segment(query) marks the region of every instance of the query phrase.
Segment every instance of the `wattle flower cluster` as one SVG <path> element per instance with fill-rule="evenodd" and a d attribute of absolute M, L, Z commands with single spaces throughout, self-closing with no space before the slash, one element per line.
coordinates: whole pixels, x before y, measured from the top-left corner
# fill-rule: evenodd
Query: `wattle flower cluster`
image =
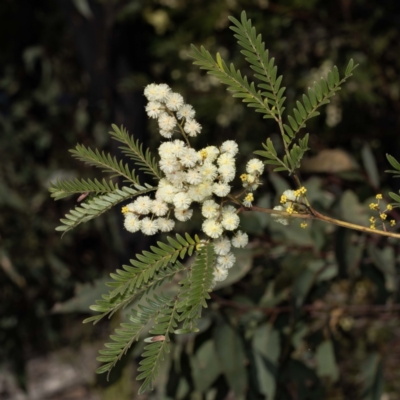
<path fill-rule="evenodd" d="M 231 191 L 231 183 L 236 175 L 235 157 L 238 152 L 238 144 L 232 140 L 224 141 L 220 147 L 209 146 L 197 151 L 190 147 L 188 137 L 194 137 L 201 132 L 201 125 L 194 119 L 195 111 L 191 105 L 185 104 L 182 95 L 173 92 L 166 84 L 149 84 L 144 93 L 149 102 L 145 108 L 149 117 L 157 119 L 161 135 L 169 140 L 175 132 L 180 132 L 186 141 L 177 139 L 161 143 L 158 150 L 160 158 L 159 166 L 165 177 L 160 180 L 153 200 L 148 196 L 141 196 L 121 210 L 125 216 L 125 228 L 132 233 L 140 230 L 147 235 L 153 235 L 159 232 L 169 232 L 175 227 L 175 220 L 186 221 L 192 217 L 194 203 L 199 204 L 204 221 L 201 229 L 213 242 L 217 258 L 214 274 L 214 283 L 225 279 L 236 260 L 230 246 L 239 248 L 247 246 L 248 240 L 247 234 L 237 230 L 240 223 L 237 209 L 231 205 L 223 205 Z M 258 178 L 264 167 L 261 161 L 254 159 L 248 162 L 246 178 L 241 180 L 248 186 L 248 190 L 254 190 L 258 185 Z M 232 232 L 232 239 L 227 238 L 226 232 Z"/>
<path fill-rule="evenodd" d="M 283 205 L 275 206 L 273 210 L 283 211 L 289 214 L 296 214 L 300 211 L 303 204 L 302 196 L 306 193 L 307 190 L 304 186 L 299 189 L 294 191 L 292 190 L 285 190 L 281 196 L 280 203 Z M 277 214 L 271 214 L 275 221 L 284 225 L 289 225 L 289 219 Z M 308 225 L 304 221 L 301 225 L 302 228 L 304 228 Z"/>

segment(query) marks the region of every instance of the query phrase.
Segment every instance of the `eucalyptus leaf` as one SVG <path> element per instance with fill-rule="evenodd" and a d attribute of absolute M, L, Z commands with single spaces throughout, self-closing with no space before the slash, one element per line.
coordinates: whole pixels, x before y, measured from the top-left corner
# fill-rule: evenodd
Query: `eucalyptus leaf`
<path fill-rule="evenodd" d="M 316 273 L 312 272 L 312 271 L 308 269 L 300 273 L 294 283 L 293 290 L 293 294 L 296 299 L 296 306 L 299 307 L 303 304 L 314 282 L 316 277 Z"/>
<path fill-rule="evenodd" d="M 369 354 L 362 367 L 363 387 L 362 396 L 362 400 L 380 400 L 383 393 L 383 386 L 384 382 L 383 379 L 382 362 L 381 358 L 379 354 L 374 352 Z"/>
<path fill-rule="evenodd" d="M 246 357 L 242 341 L 238 334 L 235 331 L 232 326 L 225 323 L 220 323 L 216 325 L 213 333 L 216 349 L 216 353 L 223 372 L 229 385 L 233 390 L 235 392 L 236 398 L 245 398 L 245 394 L 248 383 L 247 374 L 245 366 L 246 361 Z"/>
<path fill-rule="evenodd" d="M 317 375 L 321 377 L 327 377 L 333 382 L 337 381 L 339 377 L 339 369 L 336 362 L 333 344 L 331 340 L 325 340 L 317 347 L 316 352 Z"/>
<path fill-rule="evenodd" d="M 214 341 L 210 339 L 201 345 L 197 350 L 195 354 L 190 357 L 190 362 L 193 382 L 196 390 L 202 393 L 205 393 L 214 381 L 215 381 L 222 371 L 218 362 L 215 362 L 216 347 Z"/>
<path fill-rule="evenodd" d="M 365 143 L 361 151 L 362 158 L 365 170 L 366 170 L 369 180 L 374 187 L 374 188 L 378 189 L 380 185 L 380 181 L 378 169 L 377 167 L 375 158 L 372 152 L 371 148 L 368 143 Z"/>
<path fill-rule="evenodd" d="M 265 395 L 269 399 L 273 399 L 276 392 L 276 386 L 277 365 L 280 352 L 280 338 L 279 331 L 273 328 L 272 324 L 268 323 L 262 325 L 255 331 L 252 342 L 255 362 L 256 366 L 258 383 L 261 393 Z"/>
<path fill-rule="evenodd" d="M 395 255 L 393 247 L 387 246 L 382 249 L 378 249 L 373 243 L 369 243 L 367 247 L 368 252 L 374 263 L 377 268 L 383 273 L 385 280 L 385 286 L 387 290 L 392 292 L 395 291 L 398 285 L 397 276 Z"/>

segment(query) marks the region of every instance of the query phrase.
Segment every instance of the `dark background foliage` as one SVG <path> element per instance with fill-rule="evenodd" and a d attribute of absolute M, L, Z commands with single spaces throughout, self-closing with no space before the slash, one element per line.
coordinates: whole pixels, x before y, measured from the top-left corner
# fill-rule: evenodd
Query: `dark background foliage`
<path fill-rule="evenodd" d="M 60 217 L 75 204 L 76 198 L 55 203 L 48 195 L 48 183 L 56 179 L 100 176 L 96 172 L 74 161 L 66 151 L 78 142 L 119 154 L 107 133 L 110 123 L 123 124 L 148 147 L 158 142 L 154 126 L 145 118 L 143 91 L 145 84 L 167 82 L 193 105 L 203 126 L 202 144 L 234 138 L 240 143 L 242 162 L 269 136 L 278 141 L 277 128 L 229 96 L 223 87 L 195 68 L 187 54 L 191 42 L 232 61 L 246 73 L 250 73 L 229 30 L 228 15 L 238 17 L 244 8 L 274 56 L 287 89 L 287 110 L 291 110 L 296 98 L 316 79 L 336 64 L 342 72 L 351 57 L 360 64 L 353 78 L 319 117 L 309 124 L 311 155 L 324 154 L 319 161 L 304 166 L 303 175 L 314 191 L 314 205 L 344 219 L 357 218 L 369 198 L 378 192 L 396 188 L 396 182 L 381 173 L 388 168 L 385 152 L 399 158 L 400 68 L 400 2 L 388 0 L 287 0 L 281 1 L 255 0 L 147 0 L 4 0 L 0 2 L 0 350 L 3 369 L 13 371 L 21 387 L 27 387 L 26 366 L 29 360 L 67 346 L 77 348 L 86 342 L 102 340 L 111 329 L 107 324 L 95 328 L 80 325 L 88 307 L 105 286 L 93 284 L 150 244 L 147 239 L 122 231 L 120 214 L 113 211 L 61 238 L 54 229 Z M 207 373 L 197 366 L 202 359 L 212 364 L 213 346 L 217 346 L 222 360 L 233 351 L 224 347 L 222 337 L 230 337 L 245 361 L 247 398 L 306 399 L 372 399 L 397 399 L 400 393 L 397 365 L 400 359 L 400 333 L 398 323 L 398 244 L 394 241 L 365 237 L 341 229 L 331 230 L 315 225 L 305 236 L 296 228 L 282 229 L 260 218 L 249 217 L 245 227 L 253 239 L 252 251 L 242 263 L 245 278 L 215 292 L 201 335 L 177 346 L 181 367 L 163 370 L 169 384 L 160 382 L 152 396 L 159 398 L 189 398 L 211 390 L 219 400 L 240 392 L 233 375 L 222 368 L 209 377 L 209 386 L 200 385 L 198 375 Z M 266 206 L 290 183 L 270 173 L 259 196 Z M 344 150 L 338 160 L 337 153 L 322 153 L 328 149 Z M 0 398 L 13 396 L 3 388 Z M 253 350 L 261 345 L 260 360 Z M 78 288 L 86 295 L 76 296 Z M 344 164 L 360 168 L 339 167 Z"/>

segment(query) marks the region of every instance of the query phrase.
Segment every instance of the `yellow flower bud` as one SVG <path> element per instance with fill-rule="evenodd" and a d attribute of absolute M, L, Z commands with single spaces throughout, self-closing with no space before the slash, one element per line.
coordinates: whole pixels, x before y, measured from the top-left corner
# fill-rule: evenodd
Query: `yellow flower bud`
<path fill-rule="evenodd" d="M 206 158 L 208 154 L 206 149 L 203 149 L 199 151 L 199 155 L 203 158 L 201 159 L 205 159 Z"/>
<path fill-rule="evenodd" d="M 123 206 L 121 210 L 123 214 L 125 214 L 129 212 L 129 210 L 127 206 Z"/>

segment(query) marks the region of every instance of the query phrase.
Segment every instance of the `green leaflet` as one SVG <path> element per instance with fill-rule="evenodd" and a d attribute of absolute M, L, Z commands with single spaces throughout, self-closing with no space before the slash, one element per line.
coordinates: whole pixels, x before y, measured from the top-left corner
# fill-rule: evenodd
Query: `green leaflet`
<path fill-rule="evenodd" d="M 255 86 L 253 82 L 249 83 L 246 76 L 242 76 L 240 71 L 235 69 L 234 65 L 232 63 L 229 68 L 224 61 L 220 57 L 217 53 L 217 60 L 220 62 L 216 62 L 205 48 L 201 46 L 199 51 L 193 44 L 191 47 L 192 51 L 190 55 L 197 60 L 193 64 L 199 65 L 201 69 L 206 69 L 212 75 L 228 86 L 228 90 L 233 93 L 232 96 L 242 98 L 243 102 L 248 103 L 248 106 L 256 108 L 256 112 L 272 115 L 267 102 L 265 103 L 260 93 L 256 91 Z"/>
<path fill-rule="evenodd" d="M 197 255 L 196 259 L 187 278 L 182 283 L 181 300 L 178 307 L 180 314 L 179 320 L 184 321 L 183 326 L 184 329 L 190 326 L 193 326 L 195 319 L 200 319 L 202 307 L 207 307 L 206 300 L 210 298 L 209 293 L 211 289 L 213 277 L 213 272 L 215 257 L 214 248 L 211 243 L 206 243 L 201 249 Z"/>
<path fill-rule="evenodd" d="M 139 170 L 143 170 L 147 174 L 153 175 L 156 179 L 161 179 L 163 176 L 161 172 L 158 167 L 158 164 L 154 157 L 152 157 L 149 149 L 148 148 L 144 154 L 143 149 L 143 144 L 140 144 L 138 139 L 135 141 L 133 136 L 129 135 L 127 130 L 122 126 L 119 128 L 114 124 L 112 125 L 113 131 L 109 132 L 113 139 L 122 143 L 126 145 L 119 147 L 123 153 L 127 155 L 134 161 L 136 165 L 140 166 Z"/>
<path fill-rule="evenodd" d="M 300 130 L 305 127 L 308 120 L 319 115 L 320 114 L 317 109 L 330 102 L 330 98 L 334 96 L 337 91 L 340 90 L 340 86 L 352 75 L 352 71 L 359 65 L 355 65 L 351 59 L 346 70 L 344 78 L 340 79 L 338 68 L 334 66 L 332 71 L 328 71 L 327 79 L 321 78 L 319 82 L 314 82 L 313 88 L 308 88 L 308 97 L 306 93 L 302 95 L 302 102 L 298 101 L 296 102 L 296 106 L 293 110 L 293 116 L 288 116 L 288 120 L 293 131 L 291 135 L 292 140 Z"/>
<path fill-rule="evenodd" d="M 97 360 L 106 364 L 98 368 L 96 372 L 99 373 L 110 372 L 111 370 L 116 364 L 127 352 L 135 340 L 138 340 L 141 333 L 146 325 L 152 320 L 160 315 L 165 316 L 170 314 L 171 298 L 163 294 L 147 300 L 148 306 L 139 305 L 137 310 L 133 311 L 130 317 L 128 323 L 122 323 L 119 329 L 115 329 L 115 334 L 110 336 L 110 339 L 114 342 L 106 343 L 105 346 L 107 348 L 99 351 L 100 355 Z"/>
<path fill-rule="evenodd" d="M 95 218 L 102 214 L 121 202 L 142 194 L 144 194 L 157 189 L 150 186 L 143 187 L 136 184 L 136 186 L 139 190 L 128 187 L 123 187 L 112 192 L 92 198 L 71 210 L 68 214 L 65 215 L 65 218 L 61 219 L 62 224 L 55 229 L 64 233 L 83 223 Z"/>
<path fill-rule="evenodd" d="M 90 309 L 101 314 L 86 319 L 84 323 L 92 322 L 96 323 L 101 319 L 108 315 L 110 317 L 119 309 L 124 308 L 134 300 L 140 297 L 159 286 L 166 281 L 172 279 L 177 273 L 187 269 L 177 259 L 183 259 L 187 254 L 191 256 L 200 240 L 197 236 L 193 239 L 187 232 L 184 239 L 181 235 L 176 234 L 176 240 L 167 236 L 168 244 L 161 242 L 157 242 L 157 246 L 151 246 L 151 251 L 145 251 L 141 254 L 136 255 L 136 260 L 130 260 L 131 266 L 125 265 L 111 274 L 113 281 L 106 284 L 113 289 L 101 299 L 96 301 L 96 304 L 91 306 Z"/>
<path fill-rule="evenodd" d="M 214 250 L 212 243 L 205 243 L 199 250 L 186 279 L 181 282 L 182 287 L 177 296 L 170 296 L 165 294 L 155 295 L 146 298 L 147 306 L 139 305 L 137 309 L 133 311 L 128 323 L 122 323 L 120 328 L 115 330 L 115 334 L 110 336 L 112 342 L 105 344 L 105 349 L 100 350 L 100 355 L 97 360 L 106 363 L 97 369 L 98 373 L 109 372 L 126 353 L 132 345 L 139 337 L 148 323 L 154 319 L 154 325 L 149 332 L 152 336 L 144 340 L 149 344 L 144 347 L 143 358 L 138 369 L 140 373 L 136 379 L 144 381 L 138 393 L 142 393 L 151 387 L 166 353 L 169 352 L 170 333 L 182 333 L 195 330 L 195 320 L 200 317 L 202 307 L 207 307 L 206 301 L 209 297 L 213 278 Z M 192 239 L 186 240 L 181 236 L 177 235 L 177 241 L 168 237 L 170 245 L 175 249 L 187 244 L 194 246 L 196 242 Z M 183 321 L 183 329 L 178 329 L 178 324 Z M 94 319 L 90 317 L 86 322 Z"/>
<path fill-rule="evenodd" d="M 74 178 L 76 179 L 70 180 L 59 181 L 50 184 L 49 190 L 51 193 L 51 197 L 57 200 L 76 194 L 87 193 L 93 193 L 97 195 L 102 194 L 115 192 L 118 188 L 118 185 L 111 180 L 107 181 L 104 178 L 101 182 L 96 179 L 93 180 L 89 179 L 78 179 Z"/>
<path fill-rule="evenodd" d="M 265 45 L 260 34 L 257 35 L 255 28 L 253 27 L 250 19 L 248 19 L 244 10 L 241 14 L 241 19 L 240 21 L 233 17 L 229 17 L 230 21 L 235 25 L 229 28 L 236 33 L 234 37 L 238 40 L 238 44 L 244 48 L 241 52 L 250 66 L 255 72 L 254 76 L 263 83 L 256 85 L 262 90 L 266 90 L 266 92 L 261 92 L 261 94 L 272 107 L 269 114 L 275 119 L 274 107 L 277 111 L 277 115 L 281 116 L 284 110 L 283 105 L 286 99 L 283 95 L 286 88 L 280 86 L 283 78 L 282 75 L 277 77 L 277 68 L 274 64 L 275 59 L 269 57 L 269 50 L 265 49 Z"/>
<path fill-rule="evenodd" d="M 83 145 L 78 144 L 75 149 L 71 149 L 70 151 L 74 157 L 84 162 L 89 165 L 101 168 L 103 172 L 105 172 L 113 174 L 112 177 L 120 176 L 126 179 L 124 181 L 133 184 L 139 184 L 138 176 L 135 176 L 135 170 L 131 171 L 128 164 L 124 164 L 122 160 L 118 160 L 110 155 L 100 151 L 96 149 L 94 150 L 88 147 L 87 148 Z"/>
<path fill-rule="evenodd" d="M 139 304 L 131 313 L 128 323 L 122 323 L 99 354 L 98 361 L 105 363 L 96 371 L 100 373 L 109 372 L 139 338 L 149 323 L 153 322 L 140 363 L 138 379 L 143 380 L 139 394 L 151 387 L 170 345 L 170 335 L 193 332 L 210 295 L 213 279 L 215 256 L 213 245 L 187 234 L 168 237 L 165 243 L 160 241 L 111 274 L 112 281 L 108 282 L 109 292 L 89 308 L 98 314 L 83 321 L 96 323 L 104 317 L 108 317 L 138 300 L 146 300 L 146 305 Z M 351 59 L 346 69 L 345 76 L 342 80 L 336 67 L 329 71 L 326 78 L 314 83 L 296 104 L 292 114 L 283 120 L 286 87 L 282 87 L 283 78 L 264 43 L 246 13 L 242 12 L 240 20 L 230 17 L 232 24 L 231 28 L 253 73 L 256 83 L 250 80 L 231 64 L 227 64 L 217 52 L 215 60 L 204 47 L 197 48 L 192 45 L 192 55 L 194 62 L 227 86 L 228 91 L 267 118 L 273 119 L 278 123 L 283 141 L 285 154 L 281 158 L 269 137 L 260 151 L 254 153 L 266 158 L 265 163 L 273 165 L 276 171 L 285 171 L 292 175 L 299 167 L 302 157 L 308 149 L 308 133 L 301 139 L 297 135 L 309 119 L 319 115 L 318 108 L 327 103 L 356 67 Z M 53 183 L 50 188 L 51 196 L 57 200 L 75 194 L 82 193 L 91 195 L 66 215 L 57 230 L 65 232 L 100 215 L 121 202 L 157 189 L 147 184 L 141 186 L 133 168 L 128 164 L 108 154 L 78 144 L 71 152 L 74 157 L 107 173 L 123 178 L 126 185 L 121 188 L 111 180 L 106 181 L 77 179 Z M 164 178 L 156 159 L 122 126 L 112 125 L 111 137 L 120 143 L 122 152 L 131 159 L 140 170 L 156 179 Z M 247 383 L 243 375 L 244 371 L 243 354 L 238 355 L 239 364 L 235 366 L 235 354 L 229 354 L 229 360 L 223 363 L 224 372 L 239 396 L 246 391 Z M 242 345 L 232 328 L 225 327 L 216 334 L 220 347 L 227 344 L 225 351 Z M 155 290 L 179 274 L 179 292 L 175 295 L 159 294 Z M 189 267 L 180 263 L 187 255 L 196 257 Z M 396 170 L 400 171 L 400 164 L 388 155 L 388 160 Z M 261 377 L 267 376 L 263 359 L 260 355 Z M 265 393 L 269 394 L 276 389 L 264 387 Z M 391 193 L 392 198 L 400 202 L 400 196 Z"/>
<path fill-rule="evenodd" d="M 393 174 L 396 178 L 400 177 L 400 163 L 392 156 L 388 154 L 386 154 L 387 159 L 391 165 L 395 170 L 386 170 L 385 172 Z M 395 203 L 391 203 L 392 207 L 399 208 L 400 206 L 400 197 L 397 193 L 389 192 L 389 196 L 394 200 L 395 200 Z"/>
<path fill-rule="evenodd" d="M 308 95 L 302 94 L 302 102 L 297 101 L 296 106 L 293 110 L 293 116 L 288 116 L 288 124 L 282 124 L 281 134 L 285 145 L 285 154 L 282 160 L 278 157 L 271 141 L 268 138 L 266 144 L 262 144 L 264 150 L 255 151 L 254 153 L 263 157 L 267 158 L 266 164 L 278 165 L 273 171 L 286 171 L 292 174 L 300 167 L 300 163 L 305 153 L 308 149 L 308 133 L 296 143 L 293 142 L 300 130 L 305 127 L 308 120 L 320 114 L 317 109 L 330 102 L 330 97 L 334 96 L 337 91 L 340 90 L 340 86 L 352 75 L 352 71 L 357 67 L 351 59 L 346 70 L 345 77 L 340 80 L 339 73 L 336 66 L 328 74 L 328 79 L 321 78 L 319 82 L 314 82 L 313 88 L 308 88 Z"/>

